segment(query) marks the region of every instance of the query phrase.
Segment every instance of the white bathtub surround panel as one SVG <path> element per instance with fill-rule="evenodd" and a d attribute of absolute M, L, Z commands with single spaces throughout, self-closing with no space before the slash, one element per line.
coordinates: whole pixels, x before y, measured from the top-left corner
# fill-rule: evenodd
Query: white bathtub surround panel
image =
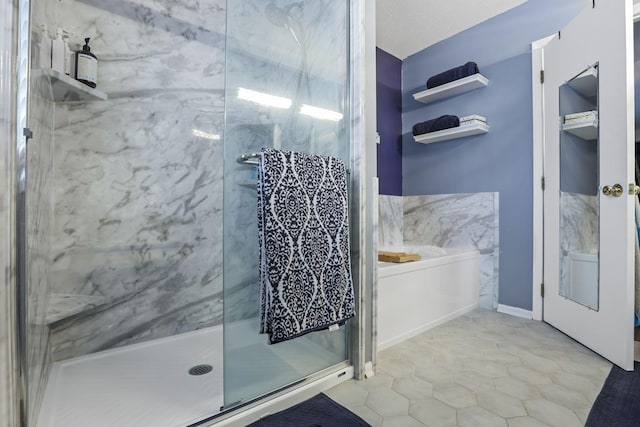
<path fill-rule="evenodd" d="M 378 351 L 407 339 L 478 307 L 479 266 L 480 258 L 478 251 L 452 250 L 447 255 L 401 264 L 379 262 L 378 273 Z"/>
<path fill-rule="evenodd" d="M 496 310 L 498 303 L 499 273 L 499 193 L 495 193 L 481 193 L 409 196 L 404 196 L 404 243 L 410 245 L 431 245 L 446 248 L 470 248 L 480 252 L 480 292 L 479 307 Z"/>
<path fill-rule="evenodd" d="M 404 204 L 403 196 L 379 195 L 379 202 L 378 247 L 399 246 L 403 244 L 403 225 L 404 220 L 403 216 Z"/>

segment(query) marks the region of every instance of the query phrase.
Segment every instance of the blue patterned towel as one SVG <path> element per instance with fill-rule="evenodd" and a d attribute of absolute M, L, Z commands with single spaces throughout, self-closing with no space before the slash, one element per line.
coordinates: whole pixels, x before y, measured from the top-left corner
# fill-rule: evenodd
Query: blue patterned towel
<path fill-rule="evenodd" d="M 261 327 L 259 332 L 268 334 L 271 344 L 291 339 L 315 330 L 325 329 L 333 325 L 342 324 L 355 314 L 355 302 L 350 268 L 347 185 L 346 170 L 343 162 L 336 158 L 263 148 L 258 183 L 258 229 L 260 248 Z"/>

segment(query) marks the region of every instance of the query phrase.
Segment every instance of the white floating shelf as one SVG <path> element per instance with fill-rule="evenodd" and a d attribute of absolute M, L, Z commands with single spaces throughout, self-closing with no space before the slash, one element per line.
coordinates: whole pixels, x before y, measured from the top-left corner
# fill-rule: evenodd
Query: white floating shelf
<path fill-rule="evenodd" d="M 414 136 L 414 140 L 419 143 L 428 144 L 452 139 L 456 139 L 486 133 L 489 131 L 489 126 L 483 123 L 477 123 L 475 124 L 464 125 L 439 131 Z"/>
<path fill-rule="evenodd" d="M 43 76 L 49 77 L 51 82 L 54 102 L 98 101 L 107 99 L 107 95 L 101 91 L 90 87 L 58 71 L 51 69 L 41 69 L 34 71 L 36 77 Z"/>
<path fill-rule="evenodd" d="M 444 98 L 449 97 L 484 87 L 488 85 L 489 80 L 484 76 L 478 73 L 429 89 L 416 93 L 413 96 L 415 100 L 426 104 Z"/>
<path fill-rule="evenodd" d="M 566 123 L 562 125 L 562 130 L 565 131 L 585 140 L 593 140 L 598 138 L 598 123 L 597 119 L 593 119 L 585 121 L 581 121 L 574 123 Z"/>
<path fill-rule="evenodd" d="M 567 85 L 586 98 L 594 98 L 597 94 L 598 72 L 596 68 L 592 67 L 585 71 L 568 82 L 567 81 Z"/>

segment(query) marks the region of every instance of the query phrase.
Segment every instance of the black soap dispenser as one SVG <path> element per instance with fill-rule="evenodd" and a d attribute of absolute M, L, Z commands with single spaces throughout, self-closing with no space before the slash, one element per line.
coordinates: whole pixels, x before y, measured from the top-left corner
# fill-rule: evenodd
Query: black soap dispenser
<path fill-rule="evenodd" d="M 98 59 L 90 50 L 89 44 L 90 38 L 85 38 L 85 44 L 82 48 L 82 50 L 76 52 L 76 79 L 81 82 L 93 88 L 95 88 L 97 84 L 97 77 Z"/>

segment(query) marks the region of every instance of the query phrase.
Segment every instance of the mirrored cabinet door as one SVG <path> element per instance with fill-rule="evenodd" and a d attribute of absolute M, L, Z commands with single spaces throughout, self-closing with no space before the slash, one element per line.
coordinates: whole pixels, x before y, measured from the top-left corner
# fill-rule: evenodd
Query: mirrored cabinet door
<path fill-rule="evenodd" d="M 598 64 L 586 68 L 559 87 L 560 133 L 559 137 L 560 161 L 560 263 L 559 294 L 591 309 L 598 310 L 599 304 L 598 292 L 599 286 L 599 228 L 598 224 L 599 210 L 598 194 L 599 190 L 599 168 L 598 155 L 599 147 L 598 106 Z"/>

